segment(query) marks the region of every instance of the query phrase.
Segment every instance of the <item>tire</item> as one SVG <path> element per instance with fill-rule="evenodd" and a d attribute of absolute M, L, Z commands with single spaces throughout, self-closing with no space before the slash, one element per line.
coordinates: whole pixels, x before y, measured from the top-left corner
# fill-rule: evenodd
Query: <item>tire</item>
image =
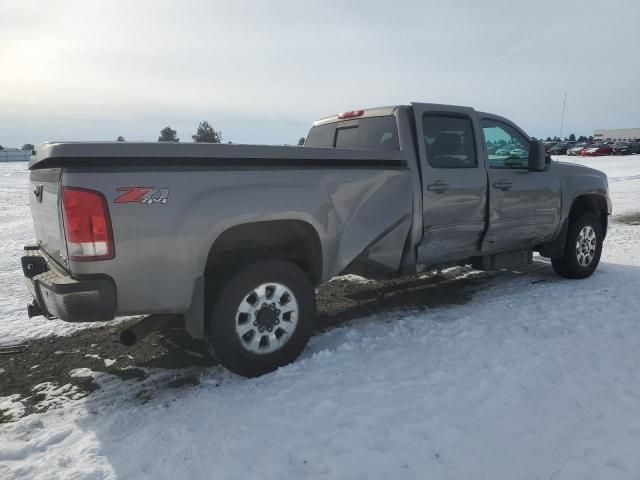
<path fill-rule="evenodd" d="M 592 274 L 598 266 L 601 254 L 602 248 L 603 235 L 600 223 L 597 216 L 593 214 L 584 214 L 571 222 L 567 235 L 566 243 L 563 255 L 560 259 L 552 259 L 552 264 L 553 268 L 557 274 L 565 278 L 578 279 L 586 278 Z M 590 236 L 592 231 L 593 237 Z"/>
<path fill-rule="evenodd" d="M 308 276 L 294 263 L 281 260 L 266 260 L 256 262 L 243 267 L 231 276 L 228 281 L 218 292 L 216 301 L 208 322 L 207 336 L 221 363 L 230 371 L 246 377 L 256 377 L 293 362 L 304 349 L 311 335 L 315 319 L 316 304 L 314 288 Z"/>

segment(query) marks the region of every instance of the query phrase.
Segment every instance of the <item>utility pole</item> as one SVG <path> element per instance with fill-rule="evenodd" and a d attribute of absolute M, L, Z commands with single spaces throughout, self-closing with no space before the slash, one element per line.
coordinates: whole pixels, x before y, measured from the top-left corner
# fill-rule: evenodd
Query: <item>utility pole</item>
<path fill-rule="evenodd" d="M 564 119 L 566 103 L 567 94 L 565 91 L 564 96 L 563 105 L 561 121 L 560 130 L 560 136 L 559 134 L 560 141 L 563 141 L 563 137 L 562 136 Z"/>

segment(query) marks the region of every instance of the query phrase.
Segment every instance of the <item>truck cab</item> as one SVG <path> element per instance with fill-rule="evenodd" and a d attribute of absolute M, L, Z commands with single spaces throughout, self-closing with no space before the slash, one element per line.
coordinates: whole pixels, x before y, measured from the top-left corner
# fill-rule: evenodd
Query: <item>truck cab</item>
<path fill-rule="evenodd" d="M 531 261 L 531 252 L 535 250 L 545 252 L 566 226 L 562 221 L 563 203 L 570 205 L 573 198 L 563 198 L 561 167 L 545 154 L 543 145 L 533 140 L 518 126 L 504 117 L 475 110 L 469 107 L 422 103 L 347 112 L 315 121 L 304 145 L 341 148 L 376 149 L 383 151 L 399 150 L 406 153 L 408 166 L 414 171 L 412 242 L 414 248 L 406 252 L 405 265 L 415 265 L 418 270 L 449 263 L 473 262 L 477 265 L 494 266 L 514 266 Z M 610 206 L 603 196 L 604 219 Z M 594 190 L 599 190 L 600 182 L 594 182 Z M 606 220 L 602 221 L 606 232 Z"/>

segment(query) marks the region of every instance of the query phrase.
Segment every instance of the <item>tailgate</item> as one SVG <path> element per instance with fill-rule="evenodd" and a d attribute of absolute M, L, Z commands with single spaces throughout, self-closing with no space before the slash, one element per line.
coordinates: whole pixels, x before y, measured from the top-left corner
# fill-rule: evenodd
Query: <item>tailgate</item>
<path fill-rule="evenodd" d="M 54 260 L 62 265 L 64 256 L 66 258 L 64 235 L 59 205 L 60 185 L 62 169 L 58 168 L 32 170 L 30 174 L 30 182 L 29 199 L 37 243 Z"/>

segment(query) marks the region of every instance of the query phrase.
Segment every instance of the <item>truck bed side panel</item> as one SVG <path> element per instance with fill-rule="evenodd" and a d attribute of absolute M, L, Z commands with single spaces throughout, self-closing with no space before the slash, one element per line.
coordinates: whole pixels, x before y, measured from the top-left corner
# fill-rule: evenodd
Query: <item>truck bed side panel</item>
<path fill-rule="evenodd" d="M 322 281 L 339 273 L 357 256 L 390 228 L 400 225 L 411 214 L 412 202 L 411 175 L 406 168 L 371 168 L 364 166 L 356 168 L 260 168 L 237 170 L 204 166 L 128 168 L 124 167 L 78 168 L 65 169 L 63 184 L 102 191 L 109 203 L 116 249 L 114 260 L 98 262 L 71 262 L 71 270 L 74 276 L 106 274 L 114 279 L 118 288 L 118 314 L 139 313 L 183 312 L 189 308 L 195 280 L 203 275 L 207 257 L 214 242 L 226 229 L 245 223 L 274 220 L 300 220 L 306 222 L 316 230 L 322 244 L 323 262 Z M 168 190 L 167 202 L 142 203 L 138 202 L 114 203 L 126 187 L 151 187 Z M 399 263 L 404 242 L 403 238 L 397 247 Z M 408 232 L 409 221 L 402 227 Z M 390 262 L 387 248 L 386 263 Z"/>

